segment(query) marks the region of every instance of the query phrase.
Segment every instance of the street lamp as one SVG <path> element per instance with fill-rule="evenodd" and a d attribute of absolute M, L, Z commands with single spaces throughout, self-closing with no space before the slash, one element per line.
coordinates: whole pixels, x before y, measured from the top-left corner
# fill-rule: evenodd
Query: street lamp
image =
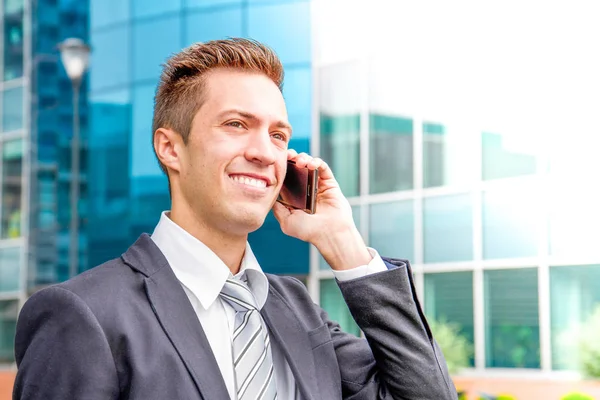
<path fill-rule="evenodd" d="M 70 225 L 69 268 L 70 273 L 70 277 L 77 275 L 79 263 L 79 214 L 78 210 L 79 190 L 79 158 L 80 154 L 79 135 L 80 126 L 79 115 L 79 95 L 82 78 L 88 66 L 89 61 L 90 47 L 84 43 L 81 39 L 75 38 L 68 38 L 59 44 L 60 55 L 64 67 L 72 85 L 73 117 L 73 132 L 71 144 L 71 176 L 70 199 L 70 208 L 71 212 Z"/>

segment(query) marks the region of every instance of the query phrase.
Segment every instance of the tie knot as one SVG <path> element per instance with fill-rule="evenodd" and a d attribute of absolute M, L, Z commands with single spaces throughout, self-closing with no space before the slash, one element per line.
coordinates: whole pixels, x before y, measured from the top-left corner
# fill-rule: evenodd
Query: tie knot
<path fill-rule="evenodd" d="M 236 311 L 241 311 L 256 310 L 258 306 L 253 294 L 245 283 L 236 279 L 227 279 L 220 294 L 221 297 Z"/>

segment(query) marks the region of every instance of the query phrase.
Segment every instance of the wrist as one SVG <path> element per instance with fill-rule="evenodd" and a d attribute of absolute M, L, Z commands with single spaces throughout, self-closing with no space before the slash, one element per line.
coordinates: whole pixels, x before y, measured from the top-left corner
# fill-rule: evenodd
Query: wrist
<path fill-rule="evenodd" d="M 345 270 L 355 268 L 362 265 L 367 265 L 371 262 L 372 257 L 365 244 L 364 241 L 355 226 L 351 226 L 334 233 L 327 232 L 318 239 L 313 244 L 333 270 Z"/>

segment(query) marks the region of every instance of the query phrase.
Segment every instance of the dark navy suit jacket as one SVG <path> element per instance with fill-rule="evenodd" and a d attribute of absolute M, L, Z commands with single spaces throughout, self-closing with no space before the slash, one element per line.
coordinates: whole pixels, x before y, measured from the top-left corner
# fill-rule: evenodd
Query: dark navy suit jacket
<path fill-rule="evenodd" d="M 18 371 L 14 389 L 14 399 L 76 399 L 89 400 L 120 399 L 161 400 L 180 399 L 229 400 L 227 390 L 208 342 L 193 308 L 165 258 L 148 235 L 143 236 L 121 257 L 94 268 L 66 282 L 38 291 L 27 301 L 18 318 L 15 348 Z M 307 400 L 362 399 L 423 399 L 446 400 L 458 398 L 442 355 L 434 341 L 416 296 L 409 265 L 407 261 L 384 259 L 389 270 L 362 278 L 338 283 L 354 318 L 365 334 L 366 340 L 342 332 L 311 299 L 303 284 L 296 279 L 267 274 L 270 286 L 268 298 L 261 312 L 269 328 L 272 340 L 285 354 L 303 398 Z"/>

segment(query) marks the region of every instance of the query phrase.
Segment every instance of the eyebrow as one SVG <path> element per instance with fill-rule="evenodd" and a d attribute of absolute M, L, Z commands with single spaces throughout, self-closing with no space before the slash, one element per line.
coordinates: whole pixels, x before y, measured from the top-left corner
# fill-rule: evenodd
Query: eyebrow
<path fill-rule="evenodd" d="M 255 122 L 259 122 L 260 118 L 253 114 L 245 111 L 236 109 L 231 109 L 233 110 L 228 110 L 223 112 L 218 116 L 221 118 L 231 114 L 236 114 L 246 119 L 251 120 Z M 290 137 L 292 134 L 292 126 L 288 123 L 284 121 L 280 120 L 275 123 L 276 128 L 285 129 L 289 131 Z"/>

